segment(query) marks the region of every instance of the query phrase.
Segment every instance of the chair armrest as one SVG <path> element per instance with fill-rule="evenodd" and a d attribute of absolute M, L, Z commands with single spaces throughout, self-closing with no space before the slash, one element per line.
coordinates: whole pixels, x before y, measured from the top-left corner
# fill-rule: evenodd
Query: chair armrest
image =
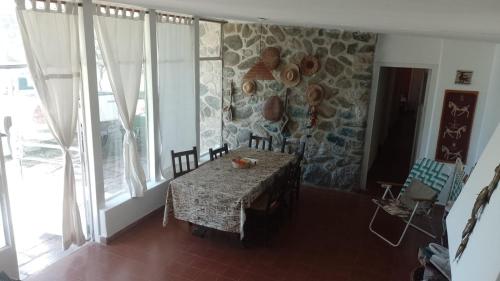
<path fill-rule="evenodd" d="M 402 183 L 389 182 L 383 181 L 377 181 L 376 183 L 380 185 L 380 186 L 384 188 L 388 186 L 393 187 L 401 187 L 405 185 Z"/>

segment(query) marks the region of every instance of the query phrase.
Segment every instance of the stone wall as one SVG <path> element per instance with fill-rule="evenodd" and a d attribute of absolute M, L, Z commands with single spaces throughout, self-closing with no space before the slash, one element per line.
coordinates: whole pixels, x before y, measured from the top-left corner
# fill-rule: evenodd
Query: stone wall
<path fill-rule="evenodd" d="M 284 100 L 285 92 L 284 86 L 279 80 L 279 74 L 283 66 L 290 62 L 299 64 L 304 55 L 312 54 L 321 60 L 321 70 L 311 77 L 303 76 L 300 84 L 292 89 L 289 99 L 288 111 L 290 119 L 287 134 L 294 138 L 304 138 L 308 134 L 304 167 L 304 180 L 309 183 L 322 186 L 349 189 L 358 186 L 362 156 L 372 72 L 376 35 L 371 33 L 267 25 L 262 26 L 262 49 L 268 46 L 278 46 L 281 50 L 281 66 L 273 72 L 276 81 L 257 81 L 257 93 L 249 97 L 241 91 L 242 76 L 259 60 L 260 25 L 228 23 L 223 26 L 224 35 L 223 50 L 224 66 L 223 70 L 224 100 L 225 106 L 229 101 L 227 91 L 230 81 L 234 81 L 235 91 L 233 98 L 234 116 L 233 122 L 224 122 L 223 139 L 233 147 L 247 144 L 250 131 L 260 135 L 273 135 L 274 148 L 279 149 L 283 135 L 279 131 L 280 122 L 271 123 L 262 118 L 261 109 L 264 101 L 271 96 L 278 95 Z M 308 129 L 309 117 L 305 94 L 308 83 L 319 83 L 325 90 L 325 98 L 319 108 L 318 121 L 316 128 Z"/>

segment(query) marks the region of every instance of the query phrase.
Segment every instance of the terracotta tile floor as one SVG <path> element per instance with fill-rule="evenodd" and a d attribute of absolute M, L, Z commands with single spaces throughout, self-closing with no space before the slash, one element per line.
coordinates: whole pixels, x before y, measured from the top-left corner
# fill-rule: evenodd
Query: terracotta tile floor
<path fill-rule="evenodd" d="M 410 229 L 401 247 L 392 248 L 369 232 L 368 223 L 374 207 L 367 195 L 308 188 L 304 188 L 301 194 L 300 205 L 293 216 L 287 220 L 273 239 L 271 248 L 255 241 L 248 250 L 241 247 L 236 236 L 215 231 L 209 232 L 204 239 L 191 235 L 187 223 L 174 220 L 164 229 L 161 224 L 162 214 L 160 210 L 107 246 L 92 243 L 57 262 L 29 280 L 33 281 L 88 280 L 94 281 L 129 280 L 163 281 L 168 280 L 239 280 L 243 281 L 256 280 L 337 280 L 342 281 L 409 280 L 410 271 L 417 265 L 417 248 L 430 242 L 426 236 Z M 402 226 L 398 221 L 394 221 L 390 218 L 382 218 L 377 227 L 388 227 L 387 234 L 395 236 Z"/>

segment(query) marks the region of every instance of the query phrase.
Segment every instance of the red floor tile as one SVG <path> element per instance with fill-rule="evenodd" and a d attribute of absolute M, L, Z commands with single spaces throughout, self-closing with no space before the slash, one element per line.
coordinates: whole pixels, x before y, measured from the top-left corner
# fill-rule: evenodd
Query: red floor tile
<path fill-rule="evenodd" d="M 165 229 L 161 226 L 162 212 L 158 212 L 130 230 L 107 246 L 91 243 L 69 256 L 64 258 L 29 280 L 34 281 L 48 280 L 55 281 L 100 281 L 121 280 L 162 281 L 177 280 L 188 281 L 199 280 L 264 281 L 268 280 L 283 281 L 308 281 L 323 280 L 338 281 L 408 280 L 410 271 L 418 264 L 416 259 L 418 248 L 431 241 L 427 237 L 413 230 L 409 231 L 401 246 L 397 248 L 389 246 L 369 232 L 368 225 L 374 207 L 368 195 L 309 188 L 303 188 L 298 209 L 281 227 L 279 232 L 274 236 L 270 248 L 255 240 L 247 250 L 241 246 L 236 235 L 213 231 L 209 231 L 204 239 L 191 235 L 187 223 L 172 219 Z M 382 228 L 390 235 L 396 236 L 402 227 L 388 218 L 382 217 L 376 226 Z"/>

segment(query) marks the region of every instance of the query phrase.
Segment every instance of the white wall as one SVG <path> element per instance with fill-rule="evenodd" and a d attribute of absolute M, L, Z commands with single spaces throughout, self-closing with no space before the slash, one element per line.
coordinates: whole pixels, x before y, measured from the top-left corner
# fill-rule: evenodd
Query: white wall
<path fill-rule="evenodd" d="M 472 280 L 491 281 L 499 280 L 500 274 L 500 191 L 499 187 L 493 194 L 480 219 L 476 224 L 475 228 L 469 239 L 468 244 L 460 260 L 451 262 L 452 275 L 453 281 L 468 281 Z M 500 162 L 500 127 L 499 125 L 480 158 L 476 167 L 473 171 L 462 191 L 449 214 L 446 221 L 448 233 L 448 238 L 450 250 L 450 256 L 454 257 L 457 249 L 461 241 L 461 235 L 469 217 L 478 193 L 481 189 L 489 184 L 493 177 L 495 168 Z"/>
<path fill-rule="evenodd" d="M 104 209 L 100 210 L 100 220 L 101 238 L 109 238 L 150 213 L 162 207 L 165 203 L 165 195 L 168 182 L 164 182 L 159 185 L 145 191 L 144 196 L 127 200 L 116 199 L 119 203 L 115 204 L 112 202 L 106 202 L 107 205 Z M 162 221 L 158 221 L 158 225 L 161 225 Z"/>
<path fill-rule="evenodd" d="M 425 157 L 434 159 L 445 89 L 452 89 L 480 91 L 476 108 L 466 168 L 468 172 L 477 161 L 487 141 L 500 121 L 500 45 L 495 43 L 469 40 L 455 40 L 431 37 L 404 35 L 381 34 L 378 39 L 375 56 L 373 81 L 365 143 L 365 152 L 362 167 L 362 174 L 361 183 L 364 188 L 366 184 L 366 177 L 370 161 L 370 153 L 373 159 L 374 154 L 371 150 L 374 123 L 376 97 L 381 67 L 406 67 L 431 69 L 424 104 L 424 111 L 419 126 L 420 130 L 416 136 L 418 143 L 414 159 Z M 454 85 L 456 71 L 460 69 L 474 71 L 471 85 Z M 444 190 L 439 199 L 441 203 L 445 202 L 448 190 Z M 451 164 L 446 168 L 452 170 Z"/>
<path fill-rule="evenodd" d="M 444 93 L 446 89 L 470 90 L 479 91 L 479 93 L 469 147 L 469 153 L 467 161 L 468 166 L 474 165 L 483 149 L 478 147 L 479 139 L 483 124 L 482 120 L 485 109 L 485 102 L 487 98 L 491 93 L 488 93 L 492 66 L 495 50 L 495 45 L 491 43 L 467 41 L 443 40 L 443 46 L 441 59 L 439 66 L 437 89 L 434 95 L 434 107 L 432 110 L 433 118 L 428 131 L 427 154 L 434 156 L 436 148 L 442 110 Z M 454 84 L 456 72 L 459 69 L 470 70 L 474 71 L 471 85 L 458 85 Z"/>
<path fill-rule="evenodd" d="M 493 66 L 490 78 L 490 86 L 488 92 L 489 92 L 484 109 L 483 119 L 481 123 L 482 130 L 480 135 L 478 148 L 480 149 L 486 146 L 489 140 L 492 135 L 497 123 L 500 122 L 500 56 L 500 45 L 497 45 L 495 49 L 495 54 L 493 62 Z"/>
<path fill-rule="evenodd" d="M 441 115 L 444 93 L 446 89 L 470 90 L 479 91 L 478 103 L 476 109 L 467 164 L 471 166 L 476 162 L 487 140 L 500 120 L 500 113 L 498 109 L 500 105 L 500 46 L 490 42 L 455 40 L 427 37 L 395 35 L 380 35 L 375 54 L 375 73 L 383 66 L 395 66 L 421 68 L 431 68 L 431 76 L 429 80 L 429 88 L 425 98 L 425 112 L 423 117 L 416 158 L 425 157 L 434 158 Z M 471 85 L 454 85 L 456 70 L 461 69 L 474 71 Z"/>

